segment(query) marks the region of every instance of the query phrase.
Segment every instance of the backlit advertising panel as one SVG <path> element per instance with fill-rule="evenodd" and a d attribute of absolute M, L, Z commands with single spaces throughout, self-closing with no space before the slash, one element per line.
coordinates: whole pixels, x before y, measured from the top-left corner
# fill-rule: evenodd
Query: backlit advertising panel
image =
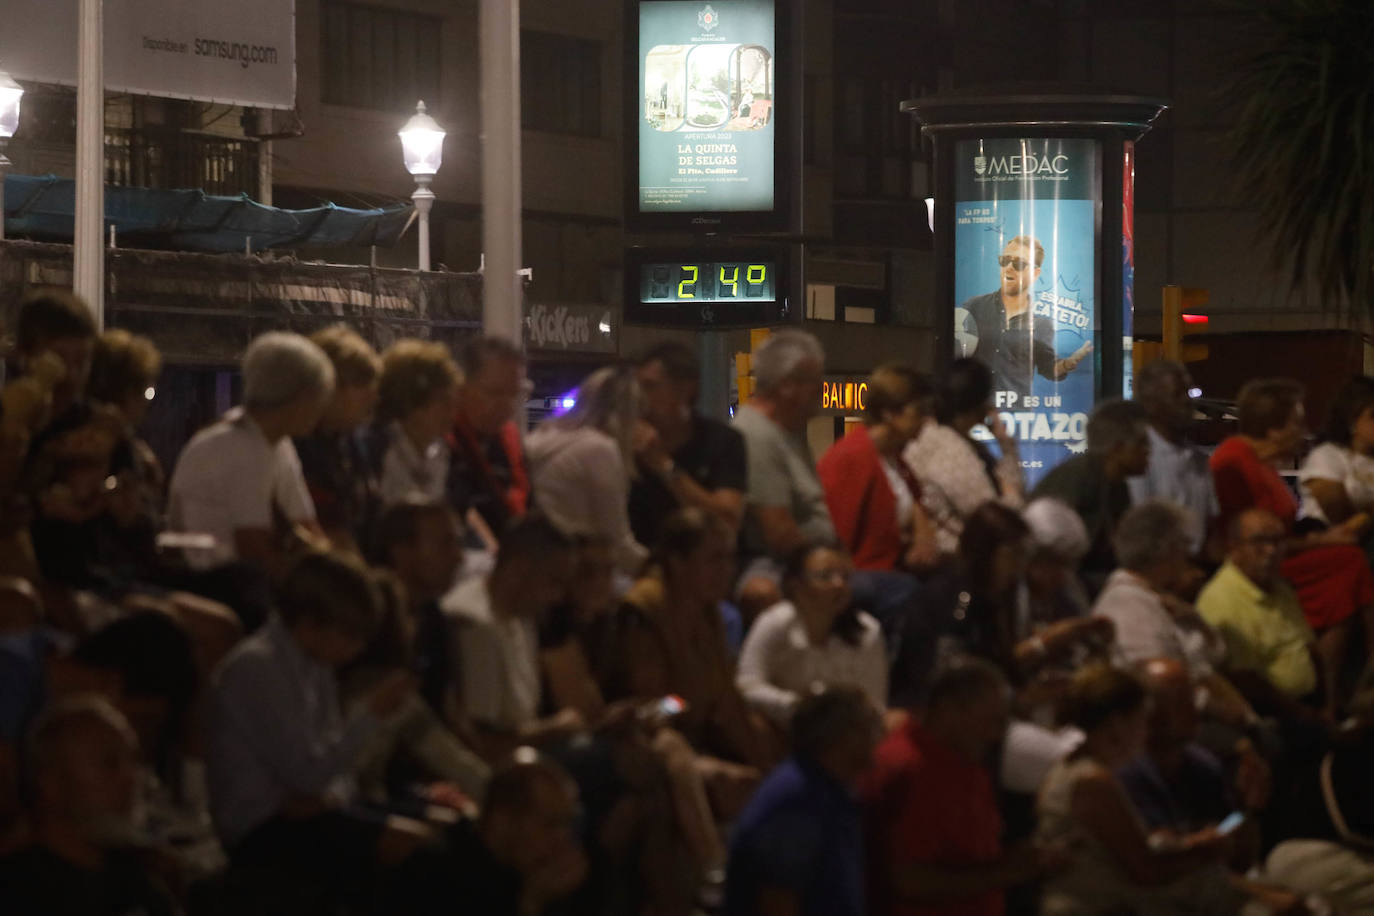
<path fill-rule="evenodd" d="M 636 175 L 628 215 L 632 224 L 648 227 L 706 228 L 745 224 L 750 214 L 766 222 L 779 210 L 778 127 L 780 116 L 795 117 L 796 113 L 782 111 L 786 97 L 779 92 L 778 52 L 783 45 L 776 0 L 646 0 L 634 5 L 637 83 L 633 161 L 628 168 Z"/>
<path fill-rule="evenodd" d="M 1097 231 L 1100 205 L 1100 154 L 1098 141 L 1078 138 L 997 138 L 957 141 L 955 160 L 955 356 L 971 356 L 987 365 L 994 375 L 995 407 L 1008 431 L 1017 439 L 1028 484 L 1033 485 L 1065 457 L 1086 450 L 1086 420 L 1093 407 L 1098 364 L 1094 354 L 1098 329 Z"/>

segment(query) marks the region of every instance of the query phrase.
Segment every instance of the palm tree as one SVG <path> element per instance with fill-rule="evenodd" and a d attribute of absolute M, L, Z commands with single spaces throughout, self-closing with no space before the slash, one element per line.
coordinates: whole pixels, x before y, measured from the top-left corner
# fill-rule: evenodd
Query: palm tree
<path fill-rule="evenodd" d="M 1290 264 L 1293 286 L 1311 284 L 1331 303 L 1349 302 L 1357 309 L 1374 312 L 1374 149 L 1374 1 L 1358 0 L 1253 0 L 1245 5 L 1255 11 L 1255 35 L 1222 93 L 1240 112 L 1228 139 L 1239 191 L 1257 207 L 1277 264 Z"/>

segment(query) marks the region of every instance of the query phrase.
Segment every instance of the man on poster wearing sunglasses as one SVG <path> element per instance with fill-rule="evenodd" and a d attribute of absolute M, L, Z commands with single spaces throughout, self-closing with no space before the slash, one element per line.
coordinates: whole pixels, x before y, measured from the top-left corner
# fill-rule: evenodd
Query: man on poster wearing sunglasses
<path fill-rule="evenodd" d="M 997 262 L 1001 270 L 1001 285 L 998 291 L 970 298 L 962 305 L 977 324 L 977 347 L 972 355 L 993 370 L 995 390 L 1016 392 L 1022 399 L 1031 393 L 1033 372 L 1056 382 L 1073 372 L 1092 350 L 1092 342 L 1085 343 L 1069 357 L 1057 358 L 1054 346 L 1054 324 L 1050 318 L 1033 314 L 1031 298 L 1035 281 L 1039 276 L 1044 256 L 1043 246 L 1031 236 L 1021 235 L 1009 240 Z"/>

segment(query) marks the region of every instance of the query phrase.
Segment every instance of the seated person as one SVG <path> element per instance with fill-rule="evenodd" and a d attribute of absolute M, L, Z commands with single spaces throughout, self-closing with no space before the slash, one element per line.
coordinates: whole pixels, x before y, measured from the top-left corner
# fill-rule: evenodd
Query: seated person
<path fill-rule="evenodd" d="M 1264 714 L 1310 718 L 1313 713 L 1304 702 L 1317 699 L 1334 714 L 1334 690 L 1328 685 L 1323 696 L 1317 661 L 1315 638 L 1303 615 L 1297 594 L 1280 573 L 1288 535 L 1281 521 L 1265 509 L 1251 509 L 1237 515 L 1231 524 L 1227 561 L 1197 596 L 1197 610 L 1226 643 L 1226 673 L 1253 705 Z"/>
<path fill-rule="evenodd" d="M 1245 812 L 1247 820 L 1232 833 L 1234 848 L 1229 860 L 1232 885 L 1274 912 L 1292 912 L 1300 904 L 1296 894 L 1274 885 L 1246 879 L 1241 876 L 1256 864 L 1260 849 L 1259 814 L 1268 804 L 1271 788 L 1269 768 L 1247 740 L 1238 741 L 1229 757 L 1233 775 L 1228 775 L 1223 762 L 1197 743 L 1199 721 L 1194 700 L 1194 689 L 1186 668 L 1174 659 L 1158 659 L 1141 665 L 1141 674 L 1152 701 L 1144 753 L 1118 770 L 1117 775 L 1152 836 L 1163 837 L 1166 842 L 1217 825 L 1236 812 Z"/>
<path fill-rule="evenodd" d="M 153 833 L 175 826 L 170 821 L 193 821 L 206 813 L 183 793 L 175 799 L 166 787 L 186 784 L 200 765 L 188 755 L 199 680 L 193 644 L 182 626 L 163 612 L 147 611 L 117 619 L 71 646 L 68 636 L 44 627 L 0 639 L 0 694 L 5 700 L 0 713 L 0 787 L 10 781 L 10 793 L 16 788 L 12 780 L 18 769 L 20 739 L 43 706 L 76 695 L 94 693 L 109 699 L 133 727 L 138 738 L 141 802 L 149 812 Z M 0 799 L 0 846 L 14 811 L 14 795 Z M 204 849 L 212 863 L 219 858 L 215 849 Z"/>
<path fill-rule="evenodd" d="M 335 548 L 359 552 L 361 536 L 375 519 L 379 489 L 360 433 L 376 408 L 381 361 L 371 346 L 347 325 L 335 324 L 311 335 L 311 340 L 327 355 L 335 371 L 335 388 L 314 432 L 293 441 L 321 528 Z"/>
<path fill-rule="evenodd" d="M 1328 525 L 1341 525 L 1357 514 L 1374 512 L 1374 427 L 1374 378 L 1358 375 L 1345 385 L 1332 404 L 1327 424 L 1320 437 L 1321 442 L 1306 455 L 1299 472 L 1303 497 L 1301 511 L 1303 518 L 1318 520 Z"/>
<path fill-rule="evenodd" d="M 695 507 L 676 511 L 664 524 L 662 538 L 653 555 L 657 572 L 637 581 L 614 619 L 606 663 L 601 666 L 604 694 L 611 699 L 633 697 L 648 701 L 673 693 L 685 700 L 686 708 L 673 722 L 699 753 L 746 766 L 719 766 L 715 774 L 739 789 L 751 787 L 759 772 L 770 768 L 778 758 L 776 733 L 762 717 L 751 711 L 737 688 L 735 664 L 728 652 L 719 604 L 729 593 L 735 570 L 732 532 L 722 520 Z"/>
<path fill-rule="evenodd" d="M 869 913 L 876 915 L 1002 913 L 1006 889 L 1031 882 L 1055 866 L 1061 856 L 1029 846 L 1007 851 L 1002 846 L 1003 824 L 992 774 L 986 765 L 1008 724 L 1010 690 L 1004 674 L 984 660 L 954 659 L 933 680 L 924 706 L 886 736 L 876 753 L 876 764 L 864 779 L 861 795 L 866 811 L 866 843 L 871 893 Z"/>
<path fill-rule="evenodd" d="M 1329 705 L 1337 700 L 1352 634 L 1363 628 L 1364 648 L 1361 659 L 1368 659 L 1374 646 L 1374 576 L 1365 555 L 1356 542 L 1368 525 L 1369 517 L 1357 515 L 1319 531 L 1297 523 L 1298 504 L 1276 467 L 1295 458 L 1305 439 L 1304 389 L 1296 382 L 1284 379 L 1257 379 L 1247 383 L 1237 395 L 1237 434 L 1222 442 L 1213 453 L 1210 462 L 1225 530 L 1246 508 L 1266 508 L 1281 520 L 1287 532 L 1287 553 L 1281 565 L 1282 574 L 1296 589 L 1307 623 L 1317 635 L 1317 650 L 1328 676 Z"/>
<path fill-rule="evenodd" d="M 1048 473 L 1032 491 L 1032 499 L 1054 497 L 1069 505 L 1080 515 L 1089 534 L 1090 547 L 1079 568 L 1090 591 L 1097 591 L 1117 564 L 1113 549 L 1113 538 L 1118 524 L 1132 503 L 1126 479 L 1144 473 L 1148 467 L 1150 442 L 1144 409 L 1135 402 L 1115 400 L 1102 403 L 1093 412 L 1087 424 L 1087 453 L 1065 460 Z"/>
<path fill-rule="evenodd" d="M 934 393 L 932 379 L 901 363 L 880 365 L 868 378 L 868 398 L 864 411 L 864 425 L 849 432 L 821 456 L 816 468 L 840 544 L 850 553 L 855 569 L 850 582 L 858 603 L 881 623 L 889 645 L 895 646 L 908 617 L 918 612 L 916 604 L 919 585 L 914 575 L 928 573 L 943 562 L 936 541 L 936 528 L 920 503 L 920 486 L 902 456 L 903 450 L 930 420 Z"/>
<path fill-rule="evenodd" d="M 378 483 L 380 500 L 384 507 L 411 497 L 431 502 L 444 500 L 449 470 L 449 450 L 443 438 L 449 427 L 462 375 L 443 343 L 404 338 L 392 344 L 383 355 L 378 389 L 377 420 L 368 436 L 368 451 Z"/>
<path fill-rule="evenodd" d="M 385 509 L 378 519 L 371 537 L 374 563 L 394 574 L 403 586 L 415 630 L 413 658 L 422 696 L 449 726 L 465 732 L 465 726 L 457 701 L 458 678 L 448 625 L 438 601 L 452 589 L 463 560 L 463 535 L 459 521 L 445 504 L 409 498 Z"/>
<path fill-rule="evenodd" d="M 1222 864 L 1231 849 L 1227 840 L 1211 828 L 1173 837 L 1164 846 L 1154 846 L 1116 772 L 1144 750 L 1148 696 L 1144 686 L 1134 674 L 1101 664 L 1080 669 L 1068 694 L 1068 720 L 1085 734 L 1082 745 L 1052 769 L 1041 787 L 1037 807 L 1039 818 L 1037 837 L 1042 843 L 1067 845 L 1074 851 L 1069 866 L 1046 879 L 1040 911 L 1048 916 L 1073 913 L 1210 914 L 1238 913 L 1242 896 L 1232 887 Z"/>
<path fill-rule="evenodd" d="M 1108 640 L 1111 625 L 1101 620 L 1069 620 L 1032 632 L 1018 626 L 1020 589 L 1027 556 L 1031 548 L 1030 528 L 1019 512 L 999 503 L 987 502 L 974 511 L 965 522 L 954 564 L 930 582 L 922 611 L 909 637 L 902 640 L 892 671 L 891 697 L 896 705 L 918 706 L 931 676 L 944 658 L 964 654 L 977 655 L 997 665 L 1012 684 L 1029 688 L 1045 673 Z"/>
<path fill-rule="evenodd" d="M 62 369 L 50 391 L 50 420 L 31 440 L 20 485 L 29 497 L 33 550 L 44 579 L 64 586 L 101 591 L 126 588 L 130 580 L 147 571 L 153 555 L 154 520 L 147 510 L 147 500 L 156 498 L 158 485 L 143 478 L 129 424 L 117 408 L 88 398 L 87 385 L 98 338 L 88 305 L 71 294 L 48 290 L 29 295 L 21 305 L 16 330 L 20 373 L 43 373 L 45 362 L 57 357 Z"/>
<path fill-rule="evenodd" d="M 440 600 L 441 610 L 449 621 L 459 702 L 474 728 L 478 751 L 493 762 L 523 744 L 549 746 L 584 731 L 589 724 L 575 707 L 565 707 L 550 716 L 540 717 L 542 684 L 539 666 L 537 627 L 539 620 L 564 598 L 578 562 L 574 542 L 539 514 L 526 514 L 504 531 L 494 567 L 489 575 L 464 580 Z"/>
<path fill-rule="evenodd" d="M 88 695 L 54 703 L 36 722 L 29 739 L 31 840 L 27 846 L 0 858 L 0 885 L 4 911 L 15 916 L 136 912 L 150 916 L 169 916 L 180 911 L 166 887 L 127 844 L 136 833 L 134 827 L 137 792 L 137 739 L 125 718 L 106 701 Z"/>
<path fill-rule="evenodd" d="M 1088 619 L 1090 602 L 1076 571 L 1090 546 L 1088 533 L 1081 519 L 1071 507 L 1057 499 L 1044 498 L 1033 501 L 1023 512 L 1023 517 L 1031 531 L 1031 545 L 1024 576 L 1026 604 L 1022 620 L 1018 620 L 1018 635 L 1026 635 L 1064 621 Z"/>
<path fill-rule="evenodd" d="M 671 727 L 677 698 L 669 697 L 646 702 L 633 697 L 609 704 L 602 693 L 595 669 L 602 662 L 615 602 L 613 579 L 615 567 L 613 546 L 605 538 L 579 538 L 577 567 L 565 602 L 551 612 L 540 632 L 540 664 L 552 706 L 576 708 L 586 721 L 608 723 L 602 734 L 609 739 L 615 764 L 629 783 L 652 784 L 660 772 L 666 779 L 678 830 L 694 861 L 698 876 L 710 881 L 719 880 L 725 861 L 725 851 L 712 812 L 695 753 L 680 733 Z M 674 864 L 644 862 L 646 891 L 660 900 L 674 893 L 659 877 Z"/>
<path fill-rule="evenodd" d="M 446 861 L 455 895 L 451 896 L 422 893 L 425 887 L 404 864 L 390 877 L 384 897 L 388 912 L 425 916 L 447 916 L 459 909 L 484 916 L 526 916 L 544 913 L 551 905 L 575 892 L 586 880 L 589 864 L 574 832 L 579 815 L 578 788 L 563 769 L 531 748 L 522 748 L 495 770 L 479 820 L 464 822 L 448 833 Z"/>
<path fill-rule="evenodd" d="M 720 421 L 704 417 L 697 409 L 701 367 L 690 346 L 671 340 L 656 345 L 638 358 L 635 374 L 642 400 L 643 418 L 636 444 L 636 459 L 640 473 L 632 483 L 629 500 L 629 514 L 632 531 L 642 545 L 656 544 L 662 523 L 677 507 L 695 506 L 716 514 L 737 530 L 743 517 L 747 469 L 744 442 L 739 433 Z"/>
<path fill-rule="evenodd" d="M 606 366 L 593 372 L 579 384 L 574 405 L 567 412 L 546 419 L 525 439 L 532 483 L 538 495 L 537 505 L 563 532 L 604 537 L 614 546 L 618 570 L 628 578 L 638 573 L 648 552 L 633 536 L 628 509 L 631 482 L 638 476 L 634 445 L 640 422 L 639 394 L 633 374 L 627 367 Z"/>
<path fill-rule="evenodd" d="M 311 433 L 329 401 L 334 387 L 334 369 L 325 354 L 306 338 L 290 333 L 270 332 L 253 340 L 243 358 L 243 405 L 230 411 L 220 421 L 196 434 L 182 450 L 172 475 L 169 492 L 169 527 L 172 531 L 211 535 L 214 544 L 207 549 L 188 551 L 187 560 L 193 569 L 210 570 L 235 562 L 277 578 L 283 573 L 286 552 L 281 548 L 291 529 L 301 527 L 319 535 L 314 508 L 291 437 Z"/>
<path fill-rule="evenodd" d="M 622 883 L 632 874 L 643 878 L 643 893 L 659 902 L 673 893 L 674 864 L 666 850 L 671 840 L 673 817 L 662 791 L 664 776 L 646 747 L 619 733 L 633 726 L 633 705 L 607 706 L 583 689 L 567 691 L 568 680 L 542 677 L 537 626 L 566 597 L 578 571 L 577 545 L 537 512 L 513 521 L 504 533 L 491 575 L 464 580 L 441 601 L 443 609 L 453 622 L 462 707 L 474 726 L 478 749 L 493 761 L 522 743 L 539 745 L 567 768 L 577 782 L 588 810 L 585 824 L 589 850 L 594 853 L 595 884 Z M 608 569 L 599 569 L 592 592 L 606 592 Z M 552 700 L 549 714 L 542 714 L 545 695 Z"/>
<path fill-rule="evenodd" d="M 1234 686 L 1213 667 L 1224 656 L 1225 644 L 1190 605 L 1175 596 L 1192 575 L 1187 532 L 1190 526 L 1185 511 L 1170 503 L 1149 503 L 1132 508 L 1123 518 L 1116 532 L 1115 545 L 1121 567 L 1111 574 L 1093 606 L 1093 614 L 1111 620 L 1115 627 L 1117 649 L 1123 661 L 1133 664 L 1157 658 L 1172 658 L 1186 664 L 1195 682 L 1207 689 L 1209 716 L 1241 729 L 1253 724 L 1255 713 Z"/>
<path fill-rule="evenodd" d="M 934 526 L 920 503 L 920 487 L 901 454 L 932 418 L 934 390 L 932 379 L 904 364 L 891 363 L 876 368 L 868 380 L 868 399 L 864 409 L 864 425 L 847 433 L 819 458 L 817 469 L 839 537 L 859 568 L 890 571 L 899 570 L 927 571 L 940 561 Z"/>
<path fill-rule="evenodd" d="M 511 519 L 523 515 L 531 505 L 531 485 L 521 440 L 514 416 L 529 390 L 524 352 L 505 338 L 490 336 L 471 339 L 459 355 L 464 378 L 447 440 L 451 455 L 446 497 L 471 532 L 478 533 L 483 548 L 495 552 L 496 534 L 504 530 Z"/>
<path fill-rule="evenodd" d="M 861 813 L 853 795 L 862 776 L 872 763 L 874 747 L 881 735 L 881 719 L 866 696 L 855 687 L 840 686 L 808 696 L 797 709 L 791 723 L 791 756 L 769 774 L 736 823 L 731 843 L 726 885 L 725 912 L 731 916 L 779 916 L 783 914 L 839 916 L 860 916 L 871 911 L 865 905 Z"/>
<path fill-rule="evenodd" d="M 881 629 L 875 619 L 855 606 L 849 585 L 850 561 L 841 551 L 824 545 L 803 545 L 790 555 L 784 567 L 783 590 L 788 599 L 762 613 L 748 632 L 741 652 L 736 684 L 750 706 L 784 730 L 797 705 L 815 685 L 832 686 L 847 684 L 861 688 L 878 711 L 887 708 L 887 656 Z"/>
<path fill-rule="evenodd" d="M 739 605 L 747 622 L 781 599 L 781 562 L 791 551 L 805 542 L 837 543 L 837 538 L 806 436 L 807 423 L 820 409 L 819 393 L 824 369 L 824 351 L 815 336 L 800 330 L 787 329 L 775 332 L 754 351 L 752 364 L 756 380 L 756 392 L 736 413 L 733 426 L 745 441 L 747 475 L 746 508 L 740 547 L 747 564 L 740 574 Z"/>
<path fill-rule="evenodd" d="M 1016 437 L 1006 429 L 994 407 L 994 384 L 991 370 L 974 357 L 956 359 L 938 379 L 934 408 L 936 422 L 927 423 L 902 454 L 919 484 L 922 504 L 934 525 L 937 547 L 942 554 L 955 554 L 967 519 L 985 503 L 993 500 L 1018 510 L 1025 504 L 1025 483 Z M 996 442 L 1000 457 L 995 460 L 987 447 L 971 435 L 973 428 L 985 425 Z"/>
<path fill-rule="evenodd" d="M 362 751 L 356 769 L 361 794 L 385 805 L 392 785 L 404 775 L 407 786 L 413 790 L 416 778 L 435 782 L 422 795 L 464 810 L 481 801 L 491 771 L 487 764 L 465 746 L 419 693 L 408 697 Z M 416 670 L 417 626 L 400 580 L 385 571 L 375 572 L 381 608 L 379 625 L 364 651 L 340 671 L 341 694 L 346 708 L 356 702 L 366 705 L 371 689 L 395 670 Z M 435 504 L 446 515 L 449 511 L 445 505 Z"/>
<path fill-rule="evenodd" d="M 360 654 L 378 626 L 378 600 L 374 583 L 365 568 L 341 554 L 312 553 L 297 560 L 280 587 L 279 612 L 231 653 L 217 672 L 211 689 L 207 763 L 212 815 L 232 862 L 241 866 L 278 868 L 309 879 L 362 881 L 378 863 L 399 861 L 419 845 L 415 836 L 350 808 L 357 796 L 353 770 L 361 750 L 414 690 L 409 673 L 396 673 L 379 684 L 361 711 L 346 721 L 337 696 L 336 671 Z"/>
<path fill-rule="evenodd" d="M 1222 551 L 1215 524 L 1219 509 L 1207 453 L 1190 439 L 1194 426 L 1195 411 L 1190 392 L 1195 386 L 1185 364 L 1168 360 L 1157 360 L 1146 365 L 1134 378 L 1134 400 L 1142 406 L 1149 424 L 1147 431 L 1150 447 L 1148 466 L 1144 474 L 1130 478 L 1128 484 L 1134 506 L 1153 501 L 1173 502 L 1189 512 L 1189 548 L 1193 556 L 1214 563 Z"/>

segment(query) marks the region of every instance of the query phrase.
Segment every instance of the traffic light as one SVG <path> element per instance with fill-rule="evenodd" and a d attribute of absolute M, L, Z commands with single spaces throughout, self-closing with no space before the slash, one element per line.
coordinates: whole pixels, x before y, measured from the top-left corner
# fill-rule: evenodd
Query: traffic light
<path fill-rule="evenodd" d="M 752 352 L 766 340 L 771 333 L 770 328 L 750 329 L 750 352 L 736 352 L 735 357 L 738 399 L 737 404 L 744 405 L 754 393 L 754 380 L 752 370 Z"/>
<path fill-rule="evenodd" d="M 1133 375 L 1138 377 L 1145 365 L 1164 359 L 1164 344 L 1158 341 L 1135 339 L 1132 344 L 1132 354 Z"/>
<path fill-rule="evenodd" d="M 1181 287 L 1169 285 L 1163 288 L 1162 322 L 1163 334 L 1163 358 L 1185 363 L 1198 361 L 1208 358 L 1207 344 L 1185 343 L 1184 336 L 1206 330 L 1209 318 L 1202 310 L 1208 303 L 1209 293 L 1206 288 Z"/>

